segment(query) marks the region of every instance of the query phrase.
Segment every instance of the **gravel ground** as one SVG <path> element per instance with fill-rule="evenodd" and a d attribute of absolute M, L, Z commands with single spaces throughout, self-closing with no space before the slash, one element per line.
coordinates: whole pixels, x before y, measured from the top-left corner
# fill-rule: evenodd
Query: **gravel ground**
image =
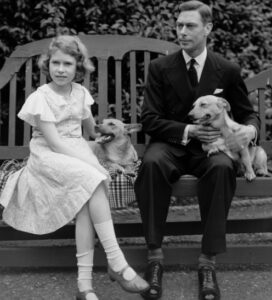
<path fill-rule="evenodd" d="M 62 300 L 69 300 L 75 299 L 76 283 L 76 269 L 63 270 L 55 269 L 54 270 L 38 269 L 0 269 L 0 300 L 35 300 L 39 299 Z M 271 300 L 272 296 L 272 266 L 259 266 L 259 267 L 235 269 L 219 267 L 217 272 L 219 284 L 221 288 L 222 300 Z M 198 286 L 197 277 L 195 269 L 184 269 L 170 270 L 170 269 L 165 272 L 163 280 L 164 290 L 162 300 L 194 300 L 199 298 L 197 292 Z M 117 284 L 110 281 L 105 271 L 100 269 L 94 271 L 94 283 L 98 296 L 100 300 L 123 300 L 142 299 L 141 296 L 127 293 L 122 291 Z"/>

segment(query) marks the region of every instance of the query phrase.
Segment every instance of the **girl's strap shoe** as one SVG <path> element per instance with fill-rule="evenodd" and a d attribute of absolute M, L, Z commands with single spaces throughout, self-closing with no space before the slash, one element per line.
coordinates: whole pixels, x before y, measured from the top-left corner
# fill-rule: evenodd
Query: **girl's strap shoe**
<path fill-rule="evenodd" d="M 109 266 L 108 268 L 108 272 L 109 276 L 112 281 L 117 281 L 122 288 L 126 291 L 132 293 L 141 293 L 149 289 L 149 284 L 142 278 L 137 274 L 134 271 L 128 264 L 127 266 L 120 271 L 118 272 L 113 271 Z"/>

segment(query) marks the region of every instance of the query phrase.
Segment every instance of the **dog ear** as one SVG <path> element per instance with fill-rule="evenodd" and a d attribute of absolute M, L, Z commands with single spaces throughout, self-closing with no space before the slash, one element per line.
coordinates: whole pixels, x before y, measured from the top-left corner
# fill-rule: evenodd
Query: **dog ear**
<path fill-rule="evenodd" d="M 138 123 L 135 123 L 131 124 L 125 124 L 125 128 L 128 134 L 130 134 L 134 132 L 138 132 L 142 130 L 142 124 Z"/>
<path fill-rule="evenodd" d="M 228 112 L 232 110 L 231 109 L 229 102 L 225 99 L 221 97 L 219 97 L 217 98 L 218 102 L 218 106 L 221 108 L 224 107 Z"/>

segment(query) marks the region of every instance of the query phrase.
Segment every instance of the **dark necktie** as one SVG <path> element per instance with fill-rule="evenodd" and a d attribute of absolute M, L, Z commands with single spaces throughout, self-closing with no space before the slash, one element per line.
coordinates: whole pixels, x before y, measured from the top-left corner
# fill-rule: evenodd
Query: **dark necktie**
<path fill-rule="evenodd" d="M 196 86 L 198 83 L 198 79 L 196 70 L 194 66 L 194 65 L 196 62 L 196 60 L 192 58 L 190 61 L 190 65 L 188 70 L 188 74 L 192 87 L 196 87 Z"/>

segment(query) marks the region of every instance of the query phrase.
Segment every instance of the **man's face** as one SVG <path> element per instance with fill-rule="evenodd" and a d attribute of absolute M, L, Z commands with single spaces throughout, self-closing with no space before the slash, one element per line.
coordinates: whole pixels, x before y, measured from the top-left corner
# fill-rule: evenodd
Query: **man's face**
<path fill-rule="evenodd" d="M 176 29 L 179 42 L 182 49 L 192 57 L 196 57 L 205 49 L 207 37 L 211 31 L 212 27 L 212 23 L 204 24 L 198 11 L 191 10 L 193 11 L 187 11 L 181 12 L 177 20 L 176 25 Z"/>

